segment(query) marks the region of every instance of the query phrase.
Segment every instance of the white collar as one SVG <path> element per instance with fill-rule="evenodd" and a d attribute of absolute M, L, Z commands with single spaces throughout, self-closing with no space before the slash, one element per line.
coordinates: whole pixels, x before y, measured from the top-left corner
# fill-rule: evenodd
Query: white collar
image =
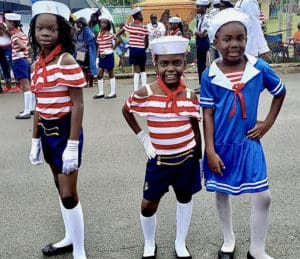
<path fill-rule="evenodd" d="M 221 61 L 223 57 L 221 57 L 217 59 L 211 64 L 209 71 L 209 77 L 213 77 L 211 82 L 221 87 L 228 88 L 226 89 L 232 90 L 233 85 L 222 71 L 218 68 L 217 63 Z M 242 83 L 246 83 L 250 80 L 255 76 L 261 72 L 253 66 L 257 63 L 257 58 L 253 56 L 246 54 L 245 54 L 247 61 L 246 65 L 241 81 Z"/>

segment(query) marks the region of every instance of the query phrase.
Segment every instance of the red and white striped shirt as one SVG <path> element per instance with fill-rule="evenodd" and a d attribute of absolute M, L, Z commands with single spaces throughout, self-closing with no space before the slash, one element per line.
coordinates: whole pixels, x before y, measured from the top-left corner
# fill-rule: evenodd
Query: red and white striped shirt
<path fill-rule="evenodd" d="M 129 43 L 131 47 L 140 48 L 145 48 L 145 37 L 150 34 L 147 28 L 141 27 L 132 26 L 128 24 L 127 23 L 124 27 L 125 31 L 127 31 L 129 34 Z"/>
<path fill-rule="evenodd" d="M 29 40 L 26 34 L 23 32 L 19 30 L 15 30 L 12 35 L 11 37 L 12 55 L 12 60 L 15 60 L 23 58 L 29 58 L 29 50 L 28 43 L 29 45 Z M 26 47 L 25 50 L 20 51 L 19 49 L 20 47 L 18 43 L 17 42 L 18 40 L 22 41 L 23 44 L 27 46 Z"/>
<path fill-rule="evenodd" d="M 143 117 L 147 117 L 147 124 L 152 144 L 156 150 L 156 153 L 160 155 L 170 155 L 180 153 L 188 150 L 194 147 L 196 144 L 194 137 L 194 133 L 190 122 L 190 118 L 193 117 L 200 119 L 199 106 L 199 101 L 184 97 L 177 97 L 176 101 L 178 109 L 178 113 L 173 113 L 171 107 L 172 101 L 168 102 L 166 107 L 167 96 L 159 95 L 152 95 L 144 97 L 141 97 L 133 93 L 126 102 L 125 107 L 129 112 L 133 112 Z"/>
<path fill-rule="evenodd" d="M 44 82 L 43 73 L 43 68 L 38 69 L 38 76 L 36 81 L 32 80 L 32 91 L 34 92 L 37 99 L 36 108 L 42 118 L 47 119 L 57 119 L 61 118 L 67 114 L 71 112 L 72 104 L 69 92 L 69 87 L 83 87 L 87 84 L 83 73 L 80 67 L 77 63 L 69 65 L 61 65 L 59 60 L 58 63 L 46 66 L 47 82 L 45 86 Z M 30 78 L 34 78 L 34 68 Z M 62 53 L 60 60 L 63 55 Z"/>
<path fill-rule="evenodd" d="M 112 34 L 114 33 L 107 33 L 101 34 L 103 33 L 99 32 L 98 35 L 96 42 L 98 43 L 98 54 L 104 54 L 109 51 L 110 52 L 112 53 L 113 52 L 112 48 L 114 35 Z"/>

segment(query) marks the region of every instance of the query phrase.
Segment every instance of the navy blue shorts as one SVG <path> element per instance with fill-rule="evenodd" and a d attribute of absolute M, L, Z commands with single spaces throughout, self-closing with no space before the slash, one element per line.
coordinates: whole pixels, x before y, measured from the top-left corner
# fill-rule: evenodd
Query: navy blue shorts
<path fill-rule="evenodd" d="M 179 154 L 168 156 L 157 156 L 153 159 L 148 159 L 144 184 L 143 195 L 144 199 L 151 201 L 160 199 L 165 193 L 169 191 L 169 186 L 171 186 L 176 190 L 186 194 L 191 195 L 201 190 L 201 184 L 200 167 L 199 160 L 194 150 L 190 150 L 190 152 L 184 152 Z"/>
<path fill-rule="evenodd" d="M 31 72 L 31 67 L 29 62 L 27 58 L 20 58 L 22 59 L 13 60 L 13 69 L 14 75 L 17 80 L 23 79 L 27 79 L 30 80 Z"/>
<path fill-rule="evenodd" d="M 114 53 L 110 53 L 112 54 L 105 55 L 102 59 L 101 55 L 99 58 L 99 65 L 98 63 L 99 68 L 110 70 L 112 70 L 114 67 Z"/>
<path fill-rule="evenodd" d="M 63 164 L 62 159 L 62 155 L 64 151 L 68 141 L 70 132 L 71 119 L 71 115 L 67 115 L 61 119 L 53 120 L 47 120 L 40 118 L 39 125 L 39 129 L 41 140 L 44 157 L 45 161 L 49 164 L 56 167 L 61 174 Z M 81 164 L 82 151 L 83 143 L 83 130 L 81 129 L 79 141 L 79 148 L 78 165 L 78 169 Z"/>
<path fill-rule="evenodd" d="M 145 48 L 140 48 L 130 47 L 129 58 L 129 64 L 132 65 L 138 65 L 145 66 L 147 57 Z"/>

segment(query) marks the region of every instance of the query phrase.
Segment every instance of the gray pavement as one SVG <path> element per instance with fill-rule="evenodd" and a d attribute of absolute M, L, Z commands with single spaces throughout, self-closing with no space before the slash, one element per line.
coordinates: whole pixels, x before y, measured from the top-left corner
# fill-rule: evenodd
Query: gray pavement
<path fill-rule="evenodd" d="M 117 79 L 117 98 L 109 100 L 92 100 L 92 95 L 96 93 L 96 87 L 84 89 L 85 105 L 84 123 L 85 139 L 83 162 L 80 172 L 78 187 L 85 218 L 85 241 L 88 258 L 102 258 L 107 259 L 120 258 L 129 259 L 142 258 L 143 239 L 139 219 L 139 214 L 146 157 L 142 147 L 123 119 L 121 112 L 122 105 L 132 90 L 132 79 Z M 0 99 L 0 167 L 0 259 L 23 259 L 42 258 L 41 249 L 46 243 L 58 241 L 64 235 L 57 196 L 48 165 L 31 166 L 28 160 L 31 142 L 32 120 L 17 121 L 14 117 L 23 107 L 22 94 L 1 94 Z M 275 258 L 296 259 L 300 258 L 300 225 L 299 219 L 300 209 L 299 190 L 300 154 L 299 150 L 300 106 L 300 92 L 299 88 L 300 74 L 298 69 L 298 73 L 281 75 L 287 86 L 287 97 L 281 113 L 276 123 L 268 134 L 262 140 L 268 163 L 270 185 L 273 198 L 271 220 L 266 251 Z M 195 259 L 216 258 L 216 253 L 222 242 L 221 234 L 218 227 L 213 194 L 203 190 L 194 196 L 194 208 L 192 221 L 187 241 L 188 247 Z M 156 241 L 158 245 L 158 259 L 174 259 L 175 217 L 175 209 L 176 203 L 174 194 L 171 190 L 162 200 L 159 209 Z M 237 241 L 236 258 L 244 259 L 248 250 L 249 240 L 249 194 L 233 198 L 234 226 Z M 271 98 L 266 92 L 261 99 L 260 117 L 262 118 L 269 108 Z M 187 74 L 187 83 L 193 90 L 197 85 L 196 74 Z M 105 91 L 109 91 L 109 81 L 105 79 Z M 70 254 L 54 258 L 71 258 Z"/>

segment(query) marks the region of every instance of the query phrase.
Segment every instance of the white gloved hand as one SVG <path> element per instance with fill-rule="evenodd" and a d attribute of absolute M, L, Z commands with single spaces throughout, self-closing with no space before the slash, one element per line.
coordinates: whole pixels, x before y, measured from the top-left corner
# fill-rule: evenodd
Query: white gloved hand
<path fill-rule="evenodd" d="M 43 162 L 40 158 L 41 145 L 41 141 L 40 138 L 32 138 L 32 142 L 31 149 L 29 157 L 29 159 L 32 165 L 37 165 L 43 163 Z"/>
<path fill-rule="evenodd" d="M 143 144 L 145 151 L 149 159 L 154 158 L 155 158 L 156 154 L 156 151 L 151 142 L 150 136 L 145 133 L 144 131 L 140 131 L 137 135 L 138 140 Z"/>
<path fill-rule="evenodd" d="M 64 173 L 68 174 L 78 169 L 78 151 L 79 141 L 77 140 L 68 140 L 67 145 L 62 155 L 63 166 L 62 169 L 62 173 Z"/>

